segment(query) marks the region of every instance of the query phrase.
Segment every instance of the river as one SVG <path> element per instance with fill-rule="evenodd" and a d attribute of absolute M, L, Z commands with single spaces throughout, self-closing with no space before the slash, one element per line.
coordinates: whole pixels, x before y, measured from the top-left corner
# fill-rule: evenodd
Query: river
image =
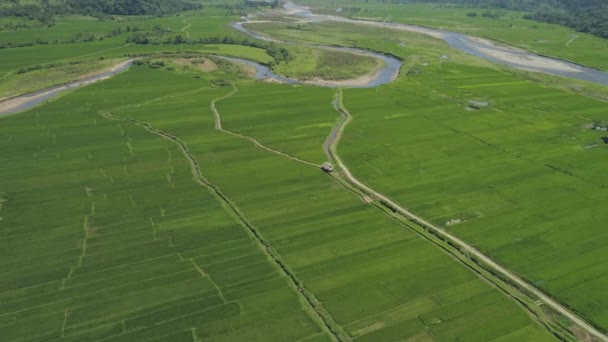
<path fill-rule="evenodd" d="M 132 64 L 134 60 L 128 60 L 118 64 L 112 68 L 106 71 L 100 73 L 85 77 L 79 80 L 63 85 L 53 87 L 31 93 L 8 99 L 4 101 L 0 102 L 0 117 L 20 112 L 32 108 L 37 105 L 58 95 L 63 92 L 81 87 L 95 82 L 107 79 L 128 69 Z"/>
<path fill-rule="evenodd" d="M 284 7 L 284 13 L 307 19 L 312 22 L 329 21 L 358 24 L 400 30 L 428 35 L 443 40 L 451 47 L 467 53 L 501 65 L 506 65 L 517 69 L 571 78 L 595 83 L 608 86 L 608 72 L 590 68 L 566 61 L 554 58 L 542 56 L 511 46 L 501 45 L 488 39 L 469 36 L 459 33 L 413 25 L 352 19 L 330 15 L 321 15 L 313 13 L 308 7 L 296 5 L 292 3 L 286 3 Z"/>
<path fill-rule="evenodd" d="M 287 3 L 284 7 L 284 13 L 307 19 L 312 22 L 331 21 L 366 25 L 418 33 L 427 35 L 443 40 L 450 46 L 456 49 L 498 64 L 505 65 L 518 69 L 572 78 L 604 85 L 608 85 L 608 72 L 586 67 L 566 61 L 534 54 L 521 49 L 509 46 L 504 46 L 490 40 L 448 31 L 406 24 L 390 23 L 351 19 L 337 16 L 315 14 L 307 7 Z M 275 74 L 269 67 L 244 59 L 222 56 L 217 57 L 251 66 L 256 69 L 256 78 L 261 80 L 268 79 L 287 84 L 307 84 L 326 87 L 374 87 L 391 82 L 398 76 L 402 62 L 398 59 L 391 56 L 358 48 L 342 47 L 312 44 L 306 44 L 318 48 L 346 52 L 381 59 L 384 64 L 382 68 L 373 74 L 358 79 L 338 81 L 312 80 L 300 81 Z M 131 66 L 134 60 L 128 60 L 107 71 L 87 77 L 71 83 L 8 99 L 0 102 L 0 117 L 20 112 L 31 108 L 65 91 L 77 88 L 102 80 L 109 78 L 126 70 Z M 257 39 L 274 42 L 280 41 L 252 32 L 243 26 L 244 22 L 232 24 L 234 28 Z"/>
<path fill-rule="evenodd" d="M 259 75 L 264 76 L 257 79 L 271 79 L 292 84 L 299 83 L 325 87 L 339 87 L 366 88 L 375 87 L 392 82 L 398 77 L 402 63 L 402 61 L 392 56 L 372 51 L 356 48 L 303 43 L 285 42 L 274 39 L 254 32 L 242 26 L 247 23 L 258 23 L 266 21 L 247 21 L 243 22 L 237 22 L 232 25 L 235 29 L 256 39 L 270 42 L 314 47 L 327 50 L 343 52 L 374 58 L 382 61 L 383 67 L 370 75 L 363 76 L 357 79 L 336 81 L 320 80 L 309 80 L 301 81 L 274 74 L 269 68 L 247 60 L 246 64 L 256 67 Z"/>

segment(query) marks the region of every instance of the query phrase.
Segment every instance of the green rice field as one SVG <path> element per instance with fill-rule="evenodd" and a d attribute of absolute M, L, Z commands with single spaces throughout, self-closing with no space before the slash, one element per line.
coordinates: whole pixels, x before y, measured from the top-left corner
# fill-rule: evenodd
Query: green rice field
<path fill-rule="evenodd" d="M 247 38 L 229 26 L 243 12 L 216 6 L 213 0 L 202 9 L 163 17 L 118 17 L 108 21 L 79 16 L 63 16 L 49 29 L 36 24 L 15 34 L 0 30 L 0 41 L 36 42 L 34 37 L 58 42 L 0 49 L 0 98 L 15 96 L 67 82 L 136 56 L 141 58 L 124 73 L 65 93 L 22 113 L 0 117 L 0 334 L 2 341 L 189 341 L 193 342 L 266 341 L 320 342 L 325 341 L 597 341 L 583 329 L 463 250 L 396 212 L 344 179 L 345 171 L 322 172 L 321 164 L 332 159 L 322 147 L 342 122 L 341 104 L 352 115 L 336 150 L 356 178 L 414 213 L 462 239 L 542 291 L 603 332 L 608 330 L 607 257 L 606 171 L 608 147 L 606 88 L 560 78 L 545 78 L 511 70 L 450 49 L 444 42 L 413 33 L 330 22 L 295 24 L 290 21 L 251 24 L 250 29 L 291 43 L 276 45 L 288 49 L 294 60 L 278 63 L 266 48 L 220 43 L 180 44 L 135 44 L 126 42 L 129 31 L 91 41 L 63 42 L 83 33 L 101 36 L 126 24 L 152 33 L 157 25 L 169 29 L 165 36 Z M 320 49 L 313 44 L 356 47 L 390 54 L 404 61 L 395 81 L 373 88 L 338 88 L 284 84 L 253 79 L 251 70 L 213 55 L 237 57 L 271 66 L 274 72 L 300 79 L 348 80 L 370 73 L 384 65 L 374 58 Z M 367 18 L 426 24 L 434 20 L 445 26 L 449 19 L 423 18 L 428 5 L 386 5 L 396 12 L 383 13 L 376 4 L 361 5 Z M 578 55 L 581 62 L 600 67 L 602 62 L 592 53 Z M 346 2 L 338 0 L 322 8 L 328 14 Z M 486 26 L 469 23 L 462 31 L 482 30 Z M 569 58 L 567 54 L 550 47 L 546 52 Z M 554 32 L 539 24 L 538 33 Z M 264 18 L 280 17 L 278 12 L 268 12 Z M 502 40 L 497 30 L 486 35 Z M 3 17 L 0 24 L 21 19 Z"/>
<path fill-rule="evenodd" d="M 131 122 L 106 118 L 132 118 L 178 138 L 200 165 L 201 173 L 234 203 L 330 316 L 340 334 L 363 340 L 391 340 L 396 338 L 441 339 L 455 337 L 478 341 L 517 336 L 550 340 L 550 336 L 512 300 L 422 238 L 346 192 L 317 169 L 259 150 L 248 141 L 215 131 L 209 102 L 226 94 L 229 89 L 212 87 L 208 81 L 135 66 L 133 70 L 106 82 L 83 89 L 22 115 L 2 119 L 3 153 L 3 177 L 2 238 L 11 248 L 4 251 L 2 301 L 2 335 L 11 340 L 133 340 L 155 338 L 170 340 L 326 340 L 331 336 L 269 253 L 226 208 L 226 204 L 192 179 L 192 169 L 178 145 Z M 274 85 L 243 84 L 238 94 L 218 104 L 226 128 L 273 142 L 302 158 L 316 162 L 325 160 L 319 146 L 336 116 L 329 104 L 334 93 L 328 89 Z M 248 101 L 250 97 L 283 98 L 281 105 L 300 109 L 287 114 L 276 103 Z M 129 89 L 130 97 L 115 96 Z"/>
<path fill-rule="evenodd" d="M 374 101 L 357 101 L 370 96 L 359 90 L 346 91 L 345 102 L 355 118 L 353 125 L 346 135 L 342 150 L 345 158 L 362 178 L 385 191 L 415 212 L 458 234 L 603 326 L 608 323 L 602 294 L 592 290 L 602 283 L 606 270 L 602 262 L 602 232 L 608 218 L 600 208 L 606 197 L 602 172 L 606 151 L 601 132 L 589 129 L 587 125 L 602 121 L 606 103 L 540 86 L 513 76 L 487 69 L 446 64 L 406 80 L 400 85 L 412 90 L 407 95 L 391 87 L 374 93 Z M 490 102 L 490 107 L 471 111 L 465 109 L 470 99 L 481 99 Z"/>

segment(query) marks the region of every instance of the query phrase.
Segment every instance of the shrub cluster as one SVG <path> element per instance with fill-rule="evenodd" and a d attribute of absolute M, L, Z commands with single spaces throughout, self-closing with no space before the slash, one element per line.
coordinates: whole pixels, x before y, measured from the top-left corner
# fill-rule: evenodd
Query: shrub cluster
<path fill-rule="evenodd" d="M 292 60 L 292 57 L 286 48 L 276 46 L 274 43 L 248 39 L 235 38 L 230 36 L 218 37 L 211 37 L 195 39 L 189 39 L 179 35 L 172 37 L 163 37 L 162 35 L 148 32 L 143 33 L 137 33 L 127 38 L 127 43 L 132 43 L 146 45 L 150 44 L 151 45 L 172 44 L 176 45 L 181 44 L 196 44 L 200 45 L 209 44 L 223 44 L 238 45 L 258 48 L 263 49 L 271 56 L 276 64 L 284 62 L 286 63 Z"/>

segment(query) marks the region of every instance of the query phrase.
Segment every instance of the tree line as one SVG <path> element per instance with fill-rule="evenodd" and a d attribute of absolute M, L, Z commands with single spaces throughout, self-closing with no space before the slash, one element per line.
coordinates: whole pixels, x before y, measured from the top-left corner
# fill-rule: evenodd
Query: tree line
<path fill-rule="evenodd" d="M 53 25 L 55 16 L 69 14 L 80 14 L 100 17 L 111 15 L 153 15 L 155 16 L 173 14 L 182 11 L 200 9 L 203 5 L 187 0 L 56 0 L 52 1 L 46 0 L 38 0 L 22 4 L 19 0 L 0 0 L 0 17 L 19 17 L 34 20 L 38 20 L 49 25 Z"/>
<path fill-rule="evenodd" d="M 544 5 L 532 11 L 525 18 L 537 21 L 563 25 L 574 29 L 580 32 L 589 33 L 596 36 L 608 39 L 608 3 L 603 4 L 577 7 L 552 7 L 548 5 Z"/>
<path fill-rule="evenodd" d="M 200 9 L 204 6 L 194 0 L 36 0 L 32 1 L 14 0 L 0 0 L 0 17 L 20 17 L 40 21 L 44 23 L 53 24 L 53 19 L 56 15 L 69 14 L 79 14 L 100 17 L 111 15 L 151 15 L 155 16 L 172 14 L 184 11 Z M 233 10 L 242 10 L 263 7 L 277 8 L 280 4 L 279 0 L 260 1 L 256 0 L 242 0 L 242 2 L 230 3 L 212 3 L 206 5 Z"/>
<path fill-rule="evenodd" d="M 237 38 L 228 36 L 220 37 L 210 37 L 194 39 L 186 38 L 180 35 L 174 36 L 166 36 L 152 32 L 140 32 L 128 37 L 126 41 L 128 43 L 147 45 L 169 45 L 192 44 L 204 45 L 205 44 L 225 44 L 238 45 L 258 48 L 263 49 L 273 58 L 273 64 L 277 64 L 290 62 L 293 58 L 288 49 L 277 46 L 273 43 L 259 40 L 254 40 L 247 38 Z"/>
<path fill-rule="evenodd" d="M 540 22 L 558 24 L 569 27 L 580 32 L 589 33 L 604 38 L 608 38 L 608 0 L 414 0 L 417 2 L 443 4 L 453 4 L 491 9 L 500 9 L 522 11 L 528 12 L 524 18 Z M 362 0 L 366 2 L 389 3 L 411 3 L 411 0 Z M 484 17 L 499 17 L 490 15 L 489 12 L 484 12 Z M 468 16 L 478 16 L 472 12 Z"/>
<path fill-rule="evenodd" d="M 137 32 L 145 31 L 144 29 L 139 27 L 126 25 L 125 27 L 116 27 L 111 31 L 101 35 L 95 35 L 85 32 L 77 32 L 72 38 L 65 40 L 43 40 L 39 38 L 34 41 L 18 42 L 0 42 L 0 49 L 12 48 L 29 47 L 37 45 L 62 44 L 78 43 L 85 42 L 100 41 L 120 35 L 124 33 Z M 4 25 L 0 30 L 16 30 L 29 27 L 28 25 L 21 23 L 14 25 L 9 23 Z"/>

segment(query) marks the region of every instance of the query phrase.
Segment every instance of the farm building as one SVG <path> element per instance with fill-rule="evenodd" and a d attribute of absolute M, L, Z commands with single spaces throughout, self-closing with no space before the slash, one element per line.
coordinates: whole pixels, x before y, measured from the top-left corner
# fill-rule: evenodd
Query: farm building
<path fill-rule="evenodd" d="M 468 102 L 469 107 L 475 109 L 481 109 L 486 107 L 490 104 L 488 102 L 484 101 L 478 101 L 472 100 Z"/>
<path fill-rule="evenodd" d="M 326 162 L 321 165 L 321 168 L 323 171 L 328 173 L 333 171 L 334 169 L 333 165 L 328 162 Z"/>

